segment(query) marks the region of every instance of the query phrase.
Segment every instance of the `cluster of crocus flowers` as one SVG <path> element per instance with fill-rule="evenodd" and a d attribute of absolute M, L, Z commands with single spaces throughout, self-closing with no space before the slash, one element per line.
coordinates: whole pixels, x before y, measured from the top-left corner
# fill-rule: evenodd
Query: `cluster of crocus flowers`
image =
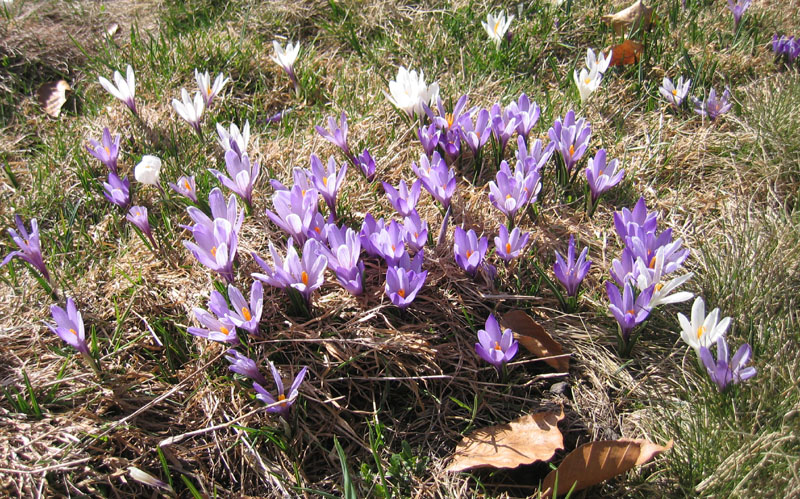
<path fill-rule="evenodd" d="M 269 251 L 273 262 L 272 266 L 253 252 L 252 256 L 265 273 L 254 273 L 253 277 L 275 287 L 288 290 L 296 290 L 303 298 L 307 307 L 310 307 L 312 294 L 317 289 L 324 283 L 324 272 L 328 263 L 327 258 L 321 250 L 320 243 L 315 239 L 307 239 L 302 247 L 302 256 L 298 254 L 291 237 L 287 242 L 286 257 L 282 257 L 271 241 L 269 245 Z"/>
<path fill-rule="evenodd" d="M 482 25 L 489 38 L 490 42 L 494 43 L 498 50 L 505 37 L 509 27 L 515 16 L 513 15 L 506 16 L 505 12 L 496 14 L 488 13 L 486 20 L 481 22 Z"/>
<path fill-rule="evenodd" d="M 422 116 L 424 112 L 424 105 L 430 105 L 435 102 L 439 94 L 439 86 L 437 82 L 434 82 L 429 85 L 425 83 L 424 71 L 420 70 L 419 73 L 415 70 L 408 70 L 404 66 L 400 66 L 396 78 L 389 82 L 389 92 L 384 94 L 393 105 L 410 117 L 415 115 Z"/>
<path fill-rule="evenodd" d="M 502 329 L 494 315 L 490 314 L 485 323 L 485 329 L 480 329 L 477 334 L 479 342 L 475 344 L 476 353 L 484 360 L 494 366 L 497 370 L 498 374 L 502 373 L 503 366 L 512 359 L 518 353 L 518 342 L 514 339 L 513 332 L 508 328 Z"/>
<path fill-rule="evenodd" d="M 576 69 L 573 75 L 581 99 L 581 103 L 584 103 L 592 93 L 598 89 L 604 75 L 611 61 L 612 54 L 611 50 L 606 56 L 600 51 L 596 54 L 591 48 L 587 48 L 586 67 L 581 69 L 580 72 Z"/>
<path fill-rule="evenodd" d="M 683 76 L 679 77 L 677 84 L 674 84 L 671 79 L 665 76 L 663 79 L 661 87 L 659 87 L 659 91 L 663 98 L 675 109 L 679 109 L 688 95 L 691 87 L 692 79 L 687 79 L 685 80 Z"/>
<path fill-rule="evenodd" d="M 0 266 L 6 265 L 15 257 L 20 259 L 26 262 L 38 270 L 43 277 L 49 282 L 51 277 L 45 265 L 40 242 L 38 222 L 35 218 L 30 221 L 31 231 L 27 230 L 20 215 L 15 215 L 15 220 L 18 230 L 8 229 L 8 232 L 20 250 L 13 251 L 7 255 L 0 264 Z"/>
<path fill-rule="evenodd" d="M 784 57 L 788 63 L 793 63 L 800 54 L 800 40 L 794 36 L 788 37 L 784 35 L 779 36 L 776 32 L 773 37 L 772 42 L 772 49 L 777 58 Z"/>
<path fill-rule="evenodd" d="M 727 0 L 727 7 L 731 12 L 734 18 L 734 25 L 735 29 L 738 28 L 744 13 L 749 7 L 751 3 L 751 0 Z"/>
<path fill-rule="evenodd" d="M 364 149 L 361 155 L 356 156 L 351 151 L 348 141 L 348 130 L 346 113 L 342 112 L 337 124 L 335 117 L 331 116 L 327 117 L 328 129 L 318 126 L 315 127 L 316 131 L 326 140 L 337 146 L 344 154 L 349 163 L 358 167 L 368 182 L 372 182 L 374 180 L 376 168 L 375 162 L 368 149 Z M 343 179 L 346 168 L 342 169 L 341 178 Z M 327 185 L 326 188 L 320 191 L 328 190 Z"/>
<path fill-rule="evenodd" d="M 282 46 L 277 40 L 273 40 L 273 47 L 274 53 L 270 58 L 283 69 L 290 79 L 295 89 L 295 93 L 299 95 L 300 90 L 300 86 L 294 69 L 294 65 L 297 59 L 300 50 L 300 46 L 299 42 L 296 43 L 288 42 L 285 49 Z"/>
<path fill-rule="evenodd" d="M 553 125 L 548 132 L 549 137 L 554 145 L 555 151 L 559 152 L 561 163 L 557 168 L 557 177 L 559 184 L 563 186 L 567 185 L 570 181 L 573 170 L 588 148 L 591 135 L 591 128 L 584 118 L 576 119 L 574 110 L 569 110 L 563 119 L 556 119 Z"/>
<path fill-rule="evenodd" d="M 700 115 L 708 118 L 712 121 L 716 121 L 719 116 L 728 112 L 733 104 L 730 101 L 730 94 L 729 89 L 726 88 L 722 95 L 718 96 L 714 88 L 711 88 L 705 102 L 693 97 L 694 108 L 695 112 Z"/>
<path fill-rule="evenodd" d="M 123 102 L 130 110 L 133 114 L 138 116 L 135 101 L 135 75 L 132 67 L 128 64 L 126 74 L 126 78 L 123 78 L 119 71 L 115 71 L 113 77 L 116 84 L 112 84 L 109 80 L 101 76 L 98 79 L 101 86 L 113 96 Z"/>
<path fill-rule="evenodd" d="M 260 282 L 256 281 L 251 287 L 250 300 L 246 300 L 240 290 L 230 283 L 227 288 L 228 297 L 233 308 L 229 308 L 228 302 L 223 294 L 216 290 L 212 291 L 208 305 L 209 310 L 196 307 L 194 311 L 194 315 L 204 328 L 191 327 L 187 330 L 192 334 L 214 341 L 235 345 L 239 344 L 236 327 L 254 336 L 259 336 L 259 325 L 263 308 L 263 288 Z"/>
<path fill-rule="evenodd" d="M 238 248 L 238 234 L 244 214 L 238 214 L 234 196 L 226 206 L 221 190 L 214 188 L 209 196 L 209 204 L 213 218 L 210 218 L 197 208 L 191 206 L 186 209 L 195 224 L 191 226 L 185 226 L 192 234 L 194 241 L 183 241 L 184 246 L 192 253 L 199 262 L 225 279 L 229 284 L 234 281 L 233 267 Z"/>
<path fill-rule="evenodd" d="M 284 418 L 288 417 L 290 409 L 299 396 L 299 389 L 307 374 L 309 368 L 303 367 L 297 374 L 288 391 L 285 390 L 280 374 L 274 364 L 270 361 L 269 366 L 276 388 L 275 397 L 264 387 L 269 381 L 261 374 L 255 361 L 233 348 L 231 348 L 225 358 L 230 363 L 229 370 L 234 373 L 244 376 L 253 382 L 253 388 L 256 393 L 256 398 L 268 405 L 267 412 L 277 414 Z"/>

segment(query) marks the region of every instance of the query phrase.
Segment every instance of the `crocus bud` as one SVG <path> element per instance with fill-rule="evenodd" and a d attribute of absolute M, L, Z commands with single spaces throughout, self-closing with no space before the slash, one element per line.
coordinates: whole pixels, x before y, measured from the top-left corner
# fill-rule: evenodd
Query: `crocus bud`
<path fill-rule="evenodd" d="M 160 172 L 162 163 L 158 157 L 151 155 L 144 155 L 139 163 L 135 167 L 134 175 L 136 180 L 141 183 L 153 185 L 158 185 Z"/>

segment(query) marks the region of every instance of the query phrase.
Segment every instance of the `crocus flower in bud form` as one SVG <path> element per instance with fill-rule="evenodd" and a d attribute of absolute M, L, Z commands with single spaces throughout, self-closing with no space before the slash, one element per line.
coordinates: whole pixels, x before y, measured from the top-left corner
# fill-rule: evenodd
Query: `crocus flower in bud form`
<path fill-rule="evenodd" d="M 198 202 L 196 190 L 196 184 L 194 176 L 180 176 L 175 183 L 168 183 L 168 186 L 177 193 L 187 198 L 196 203 Z"/>
<path fill-rule="evenodd" d="M 245 298 L 239 289 L 232 285 L 228 285 L 228 293 L 233 309 L 227 315 L 228 319 L 237 327 L 246 331 L 252 335 L 259 336 L 259 323 L 261 318 L 263 307 L 263 287 L 260 282 L 255 281 L 251 288 L 250 298 L 249 303 Z"/>
<path fill-rule="evenodd" d="M 621 181 L 625 173 L 624 169 L 616 170 L 619 162 L 617 158 L 607 162 L 606 149 L 599 149 L 594 158 L 590 158 L 587 167 L 585 171 L 591 195 L 592 204 L 596 203 L 601 195 L 615 186 Z"/>
<path fill-rule="evenodd" d="M 664 77 L 662 84 L 659 90 L 664 99 L 675 108 L 679 108 L 687 96 L 691 85 L 692 79 L 684 80 L 682 76 L 678 80 L 675 86 L 669 77 Z"/>
<path fill-rule="evenodd" d="M 612 52 L 610 49 L 608 54 L 604 56 L 603 51 L 598 51 L 596 55 L 591 48 L 587 48 L 586 65 L 590 73 L 594 72 L 601 76 L 605 73 L 609 66 L 612 58 Z"/>
<path fill-rule="evenodd" d="M 656 254 L 654 268 L 651 269 L 646 266 L 642 259 L 636 259 L 636 265 L 639 271 L 635 281 L 640 292 L 652 286 L 654 288 L 649 305 L 650 309 L 661 305 L 682 302 L 690 299 L 694 296 L 693 293 L 684 291 L 672 293 L 675 289 L 683 284 L 693 276 L 692 272 L 672 279 L 666 282 L 664 268 L 664 248 L 660 248 Z"/>
<path fill-rule="evenodd" d="M 555 143 L 555 147 L 561 155 L 565 165 L 567 172 L 571 172 L 573 168 L 582 157 L 588 147 L 589 141 L 591 137 L 591 128 L 584 118 L 580 118 L 576 122 L 574 110 L 568 111 L 563 120 L 557 119 L 548 132 L 551 141 Z"/>
<path fill-rule="evenodd" d="M 651 309 L 649 305 L 652 296 L 653 286 L 649 287 L 643 291 L 634 299 L 634 286 L 627 282 L 622 293 L 611 281 L 606 281 L 605 285 L 608 297 L 610 302 L 609 309 L 617 321 L 620 327 L 623 340 L 627 341 L 635 327 L 645 321 L 649 315 Z"/>
<path fill-rule="evenodd" d="M 188 333 L 213 341 L 224 343 L 235 346 L 240 344 L 236 331 L 235 326 L 229 318 L 221 315 L 215 316 L 215 314 L 196 306 L 193 310 L 196 320 L 204 327 L 188 327 Z"/>
<path fill-rule="evenodd" d="M 423 126 L 418 129 L 417 134 L 424 151 L 426 155 L 430 156 L 436 149 L 439 143 L 442 131 L 438 130 L 435 124 L 432 124 L 427 126 Z"/>
<path fill-rule="evenodd" d="M 310 159 L 312 178 L 314 185 L 325 201 L 328 206 L 332 216 L 336 217 L 336 200 L 338 192 L 342 184 L 346 177 L 347 168 L 347 164 L 343 163 L 337 172 L 337 162 L 333 156 L 329 157 L 327 168 L 323 165 L 321 160 L 315 154 L 311 154 Z"/>
<path fill-rule="evenodd" d="M 300 48 L 299 42 L 292 44 L 291 42 L 287 43 L 285 51 L 276 39 L 273 42 L 274 55 L 270 58 L 286 72 L 293 84 L 296 92 L 299 92 L 299 83 L 295 74 L 294 68 L 294 64 L 298 56 Z"/>
<path fill-rule="evenodd" d="M 517 118 L 517 126 L 516 130 L 518 134 L 526 140 L 532 129 L 537 123 L 541 113 L 540 108 L 537 103 L 531 101 L 525 93 L 522 93 L 516 102 L 512 101 L 507 105 L 506 109 Z"/>
<path fill-rule="evenodd" d="M 614 221 L 616 232 L 623 241 L 629 236 L 634 235 L 639 227 L 646 232 L 656 232 L 658 212 L 648 212 L 644 197 L 640 197 L 632 211 L 625 207 L 619 212 L 614 212 Z"/>
<path fill-rule="evenodd" d="M 86 146 L 87 151 L 100 161 L 113 173 L 117 173 L 117 163 L 121 136 L 119 135 L 112 139 L 109 129 L 105 126 L 100 142 L 90 138 L 90 145 Z"/>
<path fill-rule="evenodd" d="M 430 160 L 424 155 L 420 157 L 420 163 L 419 167 L 412 161 L 412 170 L 417 174 L 426 190 L 438 201 L 442 204 L 443 208 L 448 208 L 456 186 L 455 172 L 452 168 L 448 168 L 445 162 L 441 157 L 438 152 L 435 152 Z"/>
<path fill-rule="evenodd" d="M 550 158 L 555 150 L 555 142 L 551 142 L 545 147 L 540 139 L 536 139 L 532 144 L 529 150 L 523 137 L 521 135 L 518 139 L 518 148 L 515 154 L 518 162 L 522 164 L 524 175 L 527 176 L 533 173 L 541 174 L 541 170 Z"/>
<path fill-rule="evenodd" d="M 201 135 L 201 129 L 200 124 L 205 107 L 205 103 L 201 92 L 196 92 L 192 100 L 185 88 L 181 88 L 181 101 L 174 99 L 172 101 L 172 106 L 181 118 L 191 125 L 194 130 Z"/>
<path fill-rule="evenodd" d="M 31 220 L 31 232 L 27 231 L 20 216 L 15 214 L 15 220 L 18 230 L 18 232 L 13 229 L 7 229 L 10 235 L 19 248 L 19 250 L 10 252 L 3 260 L 0 266 L 6 265 L 12 258 L 17 257 L 27 262 L 38 270 L 47 281 L 50 282 L 50 277 L 44 261 L 40 241 L 38 225 L 36 218 Z"/>
<path fill-rule="evenodd" d="M 294 186 L 299 186 L 302 191 L 307 191 L 315 188 L 312 179 L 311 170 L 299 167 L 294 167 L 292 170 L 292 175 L 294 183 Z M 269 182 L 275 191 L 281 190 L 286 191 L 292 190 L 276 179 L 270 179 Z"/>
<path fill-rule="evenodd" d="M 148 212 L 146 207 L 140 206 L 132 206 L 126 216 L 126 219 L 140 230 L 148 239 L 154 248 L 157 248 L 158 246 L 152 234 L 152 232 L 148 217 Z"/>
<path fill-rule="evenodd" d="M 727 0 L 727 6 L 734 16 L 735 26 L 739 27 L 738 26 L 744 13 L 749 7 L 751 3 L 751 0 L 736 0 L 734 3 L 734 0 Z"/>
<path fill-rule="evenodd" d="M 121 178 L 111 171 L 109 174 L 108 181 L 103 183 L 104 191 L 103 193 L 105 198 L 110 202 L 124 209 L 126 209 L 130 202 L 130 182 L 127 177 Z"/>
<path fill-rule="evenodd" d="M 454 255 L 456 263 L 470 275 L 474 277 L 483 262 L 488 246 L 488 237 L 478 238 L 474 230 L 465 231 L 460 227 L 456 227 L 454 234 Z"/>
<path fill-rule="evenodd" d="M 232 123 L 227 131 L 221 124 L 217 123 L 216 127 L 218 136 L 218 142 L 225 152 L 233 150 L 237 155 L 242 156 L 246 154 L 250 135 L 250 128 L 249 121 L 246 121 L 244 127 L 240 130 L 236 124 Z"/>
<path fill-rule="evenodd" d="M 198 69 L 195 69 L 195 77 L 200 93 L 201 94 L 206 107 L 210 107 L 214 99 L 230 79 L 219 73 L 212 85 L 211 78 L 208 71 L 200 73 Z"/>
<path fill-rule="evenodd" d="M 385 226 L 384 220 L 383 218 L 376 220 L 370 213 L 366 213 L 359 236 L 362 246 L 369 255 L 374 257 L 381 256 L 381 252 L 372 242 L 372 235 L 377 234 L 384 230 Z"/>
<path fill-rule="evenodd" d="M 260 166 L 257 161 L 252 163 L 246 154 L 239 155 L 232 150 L 225 153 L 225 160 L 228 176 L 215 169 L 208 169 L 222 184 L 230 189 L 238 195 L 246 202 L 248 206 L 252 206 L 252 192 L 256 181 L 260 172 Z"/>
<path fill-rule="evenodd" d="M 700 358 L 708 373 L 712 381 L 717 385 L 719 392 L 723 392 L 729 386 L 751 378 L 756 375 L 756 369 L 753 367 L 744 367 L 749 363 L 752 356 L 752 348 L 746 343 L 741 346 L 734 355 L 733 359 L 729 362 L 729 354 L 727 342 L 724 336 L 720 336 L 717 340 L 717 360 L 715 361 L 708 347 L 700 347 Z"/>
<path fill-rule="evenodd" d="M 439 94 L 439 86 L 437 82 L 434 82 L 429 85 L 425 84 L 424 71 L 409 70 L 402 66 L 399 69 L 395 80 L 389 82 L 389 93 L 384 92 L 384 94 L 393 105 L 404 112 L 409 116 L 415 115 L 420 116 L 424 113 L 423 104 L 430 105 L 438 100 Z"/>
<path fill-rule="evenodd" d="M 488 12 L 486 21 L 482 21 L 481 23 L 489 38 L 490 42 L 493 42 L 498 49 L 511 23 L 515 17 L 513 14 L 506 17 L 506 13 L 503 12 L 496 15 Z"/>
<path fill-rule="evenodd" d="M 717 97 L 716 91 L 712 88 L 709 92 L 707 99 L 704 102 L 694 98 L 693 102 L 695 107 L 695 112 L 714 121 L 721 115 L 728 112 L 733 104 L 730 101 L 730 93 L 727 87 L 721 96 Z"/>
<path fill-rule="evenodd" d="M 219 274 L 229 283 L 233 283 L 233 264 L 236 257 L 238 245 L 238 237 L 233 225 L 228 220 L 221 218 L 215 218 L 210 227 L 203 225 L 196 225 L 192 232 L 195 242 L 183 241 L 184 246 L 190 251 L 200 263 Z"/>
<path fill-rule="evenodd" d="M 162 162 L 157 156 L 149 155 L 144 155 L 139 163 L 135 167 L 134 172 L 134 176 L 137 181 L 144 184 L 148 184 L 158 186 Z"/>
<path fill-rule="evenodd" d="M 385 288 L 385 293 L 393 304 L 402 309 L 408 307 L 414 300 L 416 296 L 424 284 L 427 276 L 427 271 L 418 272 L 414 270 L 398 267 L 389 266 L 387 270 Z"/>
<path fill-rule="evenodd" d="M 287 393 L 286 392 L 279 373 L 271 361 L 269 364 L 277 390 L 277 397 L 273 397 L 260 383 L 254 382 L 253 387 L 257 393 L 256 398 L 268 405 L 267 412 L 278 414 L 284 418 L 288 417 L 290 408 L 296 400 L 299 394 L 299 388 L 305 377 L 308 371 L 307 367 L 302 368 L 293 381 Z"/>
<path fill-rule="evenodd" d="M 705 304 L 703 298 L 699 296 L 695 300 L 692 308 L 691 321 L 682 314 L 678 312 L 678 318 L 681 328 L 681 338 L 700 355 L 700 350 L 702 347 L 709 348 L 722 336 L 726 333 L 731 321 L 730 317 L 726 317 L 719 321 L 720 309 L 715 307 L 707 316 L 705 313 Z"/>
<path fill-rule="evenodd" d="M 404 240 L 407 247 L 413 251 L 418 251 L 422 249 L 427 242 L 428 232 L 428 226 L 426 221 L 421 219 L 418 213 L 414 210 L 409 215 L 404 218 L 404 223 L 403 227 L 404 233 Z"/>
<path fill-rule="evenodd" d="M 373 182 L 375 177 L 376 169 L 376 164 L 374 160 L 367 149 L 364 149 L 361 155 L 360 155 L 355 158 L 355 162 L 368 182 Z"/>
<path fill-rule="evenodd" d="M 325 229 L 325 235 L 330 248 L 320 244 L 320 249 L 327 258 L 327 266 L 335 273 L 340 284 L 349 292 L 354 295 L 360 295 L 363 291 L 363 278 L 364 266 L 363 262 L 359 261 L 360 257 L 361 244 L 358 233 L 345 226 L 340 228 L 333 224 L 328 224 Z"/>
<path fill-rule="evenodd" d="M 233 372 L 241 375 L 263 385 L 266 384 L 266 380 L 263 375 L 259 371 L 255 361 L 233 348 L 228 350 L 228 355 L 225 356 L 225 359 L 230 362 L 229 370 Z"/>
<path fill-rule="evenodd" d="M 477 113 L 475 125 L 473 126 L 471 119 L 467 117 L 461 121 L 461 125 L 459 129 L 463 141 L 465 141 L 473 154 L 476 155 L 489 139 L 491 135 L 490 115 L 488 110 L 482 109 Z"/>
<path fill-rule="evenodd" d="M 387 197 L 396 211 L 405 218 L 414 212 L 421 192 L 422 185 L 421 180 L 417 179 L 409 188 L 405 182 L 401 180 L 398 185 L 397 189 L 385 182 L 381 182 Z"/>
<path fill-rule="evenodd" d="M 581 103 L 584 103 L 592 93 L 598 89 L 602 78 L 596 71 L 588 71 L 585 67 L 579 73 L 576 69 L 574 72 L 574 80 L 578 89 L 581 100 Z"/>
<path fill-rule="evenodd" d="M 124 102 L 133 113 L 137 114 L 135 102 L 135 76 L 132 67 L 128 64 L 125 80 L 118 71 L 115 71 L 113 76 L 116 86 L 107 79 L 101 76 L 98 79 L 101 86 L 113 96 L 118 99 Z"/>
<path fill-rule="evenodd" d="M 478 343 L 475 344 L 476 353 L 483 359 L 494 366 L 500 375 L 503 365 L 513 359 L 518 351 L 518 342 L 514 339 L 512 330 L 507 328 L 501 330 L 499 323 L 492 313 L 485 322 L 485 329 L 478 330 Z"/>
<path fill-rule="evenodd" d="M 564 286 L 569 297 L 577 297 L 579 286 L 587 274 L 592 262 L 586 259 L 588 251 L 588 247 L 584 247 L 576 261 L 575 256 L 575 245 L 574 236 L 571 235 L 569 242 L 566 261 L 557 250 L 556 253 L 556 261 L 554 265 L 554 271 L 555 275 Z"/>
<path fill-rule="evenodd" d="M 496 250 L 496 254 L 505 261 L 509 261 L 520 256 L 528 241 L 530 234 L 521 232 L 519 227 L 515 227 L 510 233 L 505 225 L 501 224 L 499 230 L 499 236 L 494 238 L 494 242 Z"/>
<path fill-rule="evenodd" d="M 348 158 L 352 157 L 350 151 L 348 144 L 347 137 L 348 128 L 347 123 L 347 118 L 345 112 L 342 112 L 339 124 L 332 115 L 328 117 L 328 130 L 320 126 L 315 126 L 316 131 L 325 139 L 332 143 L 341 149 Z"/>
<path fill-rule="evenodd" d="M 89 356 L 89 348 L 86 337 L 83 320 L 72 298 L 67 298 L 66 303 L 66 310 L 56 305 L 51 305 L 51 315 L 57 324 L 46 324 L 50 329 L 69 345 L 73 347 L 85 356 Z"/>
<path fill-rule="evenodd" d="M 393 220 L 383 228 L 380 232 L 375 232 L 370 235 L 370 241 L 381 257 L 385 259 L 388 265 L 392 266 L 397 265 L 399 259 L 405 251 L 405 240 L 404 242 L 405 230 L 395 221 Z"/>

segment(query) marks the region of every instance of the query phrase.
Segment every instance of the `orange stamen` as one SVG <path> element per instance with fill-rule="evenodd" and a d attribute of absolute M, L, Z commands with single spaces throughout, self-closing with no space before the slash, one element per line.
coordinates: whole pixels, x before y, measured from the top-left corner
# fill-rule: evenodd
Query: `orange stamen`
<path fill-rule="evenodd" d="M 397 292 L 397 294 L 403 298 L 405 298 L 406 294 L 405 290 L 401 288 Z"/>
<path fill-rule="evenodd" d="M 705 326 L 702 326 L 698 328 L 697 333 L 697 339 L 699 340 L 701 337 L 706 331 L 706 330 Z"/>
<path fill-rule="evenodd" d="M 75 329 L 71 328 L 70 327 L 69 332 L 70 332 L 76 336 L 77 336 L 77 333 Z"/>
<path fill-rule="evenodd" d="M 216 255 L 217 247 L 215 246 L 211 248 L 210 252 L 212 255 L 212 256 L 216 257 Z"/>
<path fill-rule="evenodd" d="M 506 243 L 505 250 L 506 248 L 506 253 L 510 253 L 511 251 L 511 247 L 510 243 Z"/>
<path fill-rule="evenodd" d="M 307 272 L 302 270 L 301 279 L 304 285 L 307 285 L 308 283 L 309 278 Z"/>
<path fill-rule="evenodd" d="M 500 346 L 499 342 L 496 341 L 495 344 L 494 349 L 498 351 L 502 350 L 501 346 Z"/>
<path fill-rule="evenodd" d="M 246 321 L 250 321 L 252 317 L 252 316 L 248 308 L 246 307 L 242 307 L 242 314 L 244 317 Z"/>

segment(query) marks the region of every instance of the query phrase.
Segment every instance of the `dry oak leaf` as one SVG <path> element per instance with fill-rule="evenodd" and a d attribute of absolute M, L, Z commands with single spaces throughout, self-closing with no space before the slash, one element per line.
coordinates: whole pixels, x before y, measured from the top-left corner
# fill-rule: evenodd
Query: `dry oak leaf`
<path fill-rule="evenodd" d="M 630 6 L 614 14 L 605 15 L 601 17 L 601 20 L 611 25 L 617 35 L 622 35 L 633 25 L 641 22 L 642 27 L 646 28 L 650 26 L 652 22 L 653 7 L 648 7 L 644 5 L 643 0 L 639 0 Z"/>
<path fill-rule="evenodd" d="M 66 92 L 72 89 L 65 80 L 57 80 L 59 81 L 46 83 L 39 87 L 37 91 L 37 98 L 39 103 L 45 112 L 51 117 L 56 118 L 60 115 L 61 109 L 66 102 Z"/>
<path fill-rule="evenodd" d="M 456 472 L 480 468 L 513 468 L 538 461 L 549 461 L 557 450 L 563 448 L 563 437 L 556 424 L 564 418 L 563 408 L 560 412 L 543 412 L 527 415 L 506 424 L 479 429 L 464 437 L 457 447 L 452 460 L 445 471 Z"/>
<path fill-rule="evenodd" d="M 543 497 L 551 497 L 556 480 L 558 481 L 558 489 L 555 495 L 562 495 L 571 490 L 578 491 L 603 482 L 647 462 L 657 455 L 672 448 L 673 444 L 671 439 L 666 446 L 661 446 L 642 439 L 621 439 L 612 441 L 598 441 L 585 444 L 570 452 L 559 465 L 557 469 L 550 472 L 546 477 L 542 485 Z"/>
<path fill-rule="evenodd" d="M 612 56 L 609 66 L 615 66 L 630 65 L 638 62 L 643 52 L 644 47 L 641 43 L 630 40 L 626 40 L 622 43 L 608 48 L 604 51 L 606 55 L 611 51 Z"/>
<path fill-rule="evenodd" d="M 536 356 L 544 359 L 545 362 L 559 372 L 569 372 L 569 357 L 564 355 L 562 346 L 552 338 L 544 328 L 523 311 L 515 310 L 505 314 L 502 318 L 502 324 L 513 331 L 518 342 Z"/>

